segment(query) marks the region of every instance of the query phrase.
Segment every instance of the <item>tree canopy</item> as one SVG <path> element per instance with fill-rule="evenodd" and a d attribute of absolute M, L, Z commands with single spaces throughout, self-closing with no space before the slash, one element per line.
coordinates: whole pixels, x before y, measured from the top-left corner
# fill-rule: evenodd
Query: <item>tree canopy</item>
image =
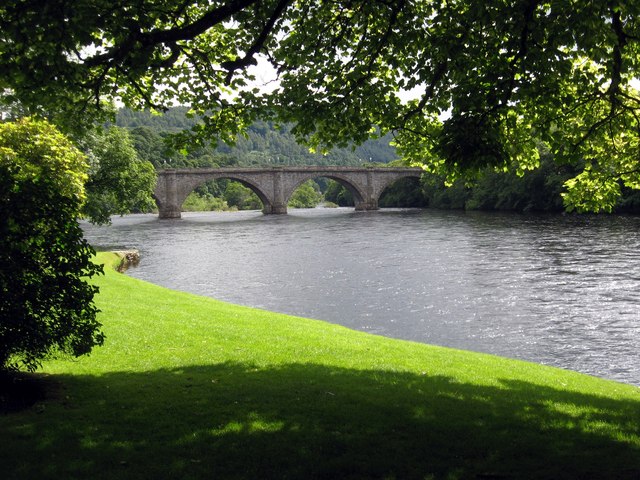
<path fill-rule="evenodd" d="M 104 338 L 96 317 L 97 309 L 92 301 L 97 288 L 86 281 L 103 270 L 92 262 L 94 251 L 83 238 L 82 230 L 76 219 L 83 202 L 87 165 L 84 155 L 66 138 L 47 122 L 24 119 L 14 123 L 8 122 L 0 123 L 0 266 L 0 371 L 22 367 L 34 371 L 44 357 L 59 350 L 78 356 L 87 353 L 96 345 L 102 345 Z"/>
<path fill-rule="evenodd" d="M 89 175 L 85 184 L 86 200 L 82 208 L 82 214 L 95 224 L 109 224 L 111 215 L 117 214 L 122 215 L 136 211 L 151 211 L 155 204 L 151 195 L 156 185 L 156 176 L 153 164 L 148 161 L 139 158 L 127 130 L 112 126 L 107 132 L 88 132 L 80 142 L 82 148 L 86 151 L 89 163 Z"/>
<path fill-rule="evenodd" d="M 117 100 L 133 108 L 150 107 L 160 109 L 176 104 L 188 105 L 203 120 L 192 128 L 194 137 L 232 140 L 258 116 L 294 124 L 293 132 L 313 147 L 322 148 L 362 141 L 374 132 L 394 132 L 397 147 L 406 160 L 453 180 L 489 166 L 521 172 L 539 166 L 538 143 L 546 144 L 558 163 L 579 166 L 577 176 L 567 182 L 565 200 L 570 207 L 588 210 L 609 209 L 624 186 L 640 189 L 640 96 L 633 86 L 640 59 L 640 3 L 635 0 L 578 1 L 572 0 L 236 0 L 142 0 L 135 2 L 119 0 L 5 0 L 0 8 L 0 85 L 8 101 L 19 100 L 31 112 L 44 110 L 73 127 L 81 112 L 98 115 L 105 104 Z M 256 65 L 260 60 L 271 65 L 278 80 L 265 89 L 255 87 Z"/>

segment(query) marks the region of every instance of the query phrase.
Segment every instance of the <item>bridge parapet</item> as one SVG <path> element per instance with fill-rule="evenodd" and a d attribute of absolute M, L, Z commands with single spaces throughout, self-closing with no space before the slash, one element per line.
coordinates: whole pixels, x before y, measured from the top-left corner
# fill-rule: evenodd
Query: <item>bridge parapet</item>
<path fill-rule="evenodd" d="M 170 169 L 158 171 L 158 180 L 155 192 L 155 198 L 158 205 L 160 218 L 181 218 L 181 205 L 192 190 L 207 181 L 225 178 L 238 181 L 252 189 L 263 203 L 263 214 L 286 214 L 288 201 L 294 190 L 307 180 L 319 177 L 326 177 L 336 180 L 350 190 L 354 198 L 356 210 L 377 210 L 379 197 L 385 188 L 396 180 L 406 177 L 420 177 L 423 172 L 421 168 L 383 167 L 298 166 L 300 167 L 281 167 L 259 168 L 237 167 L 191 169 Z"/>

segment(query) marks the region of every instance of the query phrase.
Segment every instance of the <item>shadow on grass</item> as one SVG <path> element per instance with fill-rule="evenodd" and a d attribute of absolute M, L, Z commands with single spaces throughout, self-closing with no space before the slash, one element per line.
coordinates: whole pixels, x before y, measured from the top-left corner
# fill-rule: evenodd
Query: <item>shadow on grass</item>
<path fill-rule="evenodd" d="M 56 397 L 25 412 L 0 416 L 4 447 L 0 451 L 0 476 L 5 479 L 54 478 L 169 478 L 192 479 L 303 478 L 308 479 L 373 478 L 421 479 L 426 478 L 557 478 L 622 479 L 640 478 L 640 402 L 614 400 L 510 381 L 496 387 L 463 384 L 446 377 L 382 371 L 361 371 L 306 364 L 292 364 L 277 368 L 260 368 L 245 364 L 231 363 L 138 373 L 116 373 L 99 376 L 58 376 L 61 387 Z"/>
<path fill-rule="evenodd" d="M 48 390 L 50 391 L 52 386 L 40 376 L 22 372 L 8 372 L 0 370 L 0 414 L 5 414 L 14 412 L 18 412 L 31 407 L 36 403 L 45 399 Z"/>

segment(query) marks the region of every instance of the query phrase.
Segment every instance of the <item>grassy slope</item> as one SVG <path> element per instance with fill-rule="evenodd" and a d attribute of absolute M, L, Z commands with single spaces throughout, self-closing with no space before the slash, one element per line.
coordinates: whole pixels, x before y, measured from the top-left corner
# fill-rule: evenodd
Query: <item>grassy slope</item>
<path fill-rule="evenodd" d="M 638 478 L 640 474 L 640 389 L 555 369 L 490 356 L 382 338 L 324 323 L 226 304 L 209 299 L 171 291 L 111 271 L 99 280 L 102 289 L 98 299 L 108 343 L 87 358 L 49 362 L 44 370 L 55 387 L 55 394 L 27 411 L 0 416 L 0 479 L 82 478 L 576 478 Z"/>

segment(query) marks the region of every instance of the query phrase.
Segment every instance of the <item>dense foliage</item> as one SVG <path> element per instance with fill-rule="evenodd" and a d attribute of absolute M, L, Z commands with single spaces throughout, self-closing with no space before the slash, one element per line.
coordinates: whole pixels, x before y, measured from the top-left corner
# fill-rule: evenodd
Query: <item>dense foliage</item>
<path fill-rule="evenodd" d="M 0 86 L 8 102 L 18 100 L 31 112 L 41 110 L 70 123 L 82 123 L 80 113 L 97 115 L 116 98 L 133 108 L 153 107 L 159 110 L 175 104 L 191 105 L 191 112 L 203 119 L 190 130 L 195 141 L 214 138 L 231 141 L 260 117 L 292 125 L 292 133 L 319 149 L 362 142 L 380 127 L 380 133 L 394 132 L 401 156 L 450 181 L 491 168 L 521 172 L 539 167 L 538 142 L 545 142 L 557 164 L 573 166 L 576 174 L 566 182 L 565 205 L 580 210 L 609 210 L 624 188 L 640 188 L 640 94 L 632 86 L 640 65 L 640 3 L 635 0 L 578 3 L 572 0 L 459 0 L 447 3 L 428 0 L 295 1 L 291 0 L 142 0 L 137 2 L 93 0 L 53 1 L 5 0 L 0 7 Z M 257 83 L 262 73 L 257 67 L 268 65 L 272 75 Z"/>
<path fill-rule="evenodd" d="M 245 166 L 260 165 L 359 165 L 365 162 L 374 162 L 387 163 L 398 158 L 397 150 L 389 144 L 394 138 L 389 135 L 346 148 L 336 148 L 324 153 L 310 151 L 308 147 L 300 144 L 291 132 L 291 126 L 278 126 L 272 121 L 256 121 L 249 126 L 243 134 L 237 135 L 232 144 L 221 144 L 217 145 L 209 143 L 188 150 L 172 148 L 172 136 L 196 124 L 196 120 L 187 116 L 189 110 L 185 107 L 172 107 L 161 115 L 152 115 L 149 111 L 137 112 L 125 108 L 118 110 L 116 117 L 116 125 L 128 129 L 140 157 L 149 161 L 159 168 L 174 167 L 213 167 L 233 165 Z"/>
<path fill-rule="evenodd" d="M 88 353 L 94 346 L 103 344 L 103 336 L 99 330 L 93 298 L 98 289 L 86 280 L 100 272 L 102 268 L 92 263 L 93 250 L 83 238 L 82 231 L 76 220 L 83 202 L 87 165 L 84 156 L 49 123 L 26 119 L 15 123 L 0 123 L 0 370 L 24 367 L 33 371 L 45 356 L 58 350 L 77 356 Z"/>
<path fill-rule="evenodd" d="M 139 158 L 126 130 L 115 127 L 111 127 L 107 132 L 95 132 L 85 135 L 81 143 L 88 156 L 90 166 L 88 179 L 85 185 L 87 197 L 81 212 L 94 223 L 105 224 L 110 222 L 110 216 L 116 214 L 122 215 L 133 212 L 150 211 L 155 205 L 152 195 L 156 181 L 156 175 L 152 163 Z"/>
<path fill-rule="evenodd" d="M 152 164 L 144 158 L 140 158 L 133 146 L 128 130 L 112 126 L 103 126 L 91 123 L 75 130 L 68 136 L 86 156 L 89 162 L 88 176 L 85 182 L 85 191 L 86 197 L 81 214 L 90 221 L 99 224 L 109 223 L 111 215 L 120 215 L 137 211 L 151 211 L 155 206 L 152 196 L 155 187 L 156 175 Z M 25 117 L 27 112 L 22 104 L 17 101 L 6 103 L 0 90 L 0 119 L 7 121 L 16 121 Z M 47 115 L 58 126 L 66 122 Z"/>
<path fill-rule="evenodd" d="M 540 155 L 540 168 L 522 173 L 497 171 L 488 167 L 481 171 L 473 183 L 468 184 L 461 179 L 446 187 L 444 177 L 429 175 L 424 175 L 420 182 L 413 179 L 407 179 L 395 183 L 384 192 L 379 202 L 381 207 L 399 206 L 404 207 L 428 207 L 442 209 L 453 209 L 524 212 L 561 212 L 565 210 L 562 196 L 565 182 L 575 176 L 576 172 L 571 166 L 558 165 L 554 162 L 551 153 L 542 151 Z M 625 189 L 611 210 L 617 213 L 640 213 L 640 191 Z"/>

